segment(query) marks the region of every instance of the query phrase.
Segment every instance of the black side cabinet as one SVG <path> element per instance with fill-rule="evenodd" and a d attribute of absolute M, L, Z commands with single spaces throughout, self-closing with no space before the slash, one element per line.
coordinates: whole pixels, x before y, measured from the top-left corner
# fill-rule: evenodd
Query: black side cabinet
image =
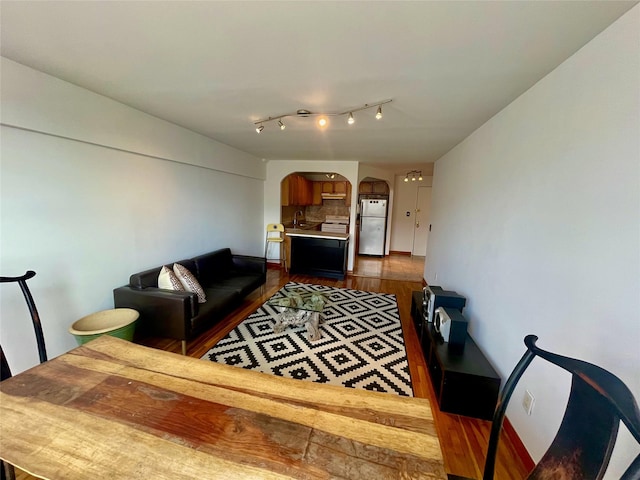
<path fill-rule="evenodd" d="M 465 345 L 461 353 L 450 351 L 448 345 L 433 328 L 433 324 L 425 322 L 423 316 L 422 291 L 413 292 L 411 311 L 413 319 L 428 367 L 430 377 L 440 410 L 444 412 L 468 416 L 487 420 L 491 420 L 496 406 L 501 380 L 496 372 L 471 337 L 467 334 Z"/>
<path fill-rule="evenodd" d="M 291 236 L 291 259 L 290 272 L 321 276 L 331 278 L 344 279 L 347 269 L 347 251 L 348 239 L 344 240 L 328 238 L 303 236 Z"/>

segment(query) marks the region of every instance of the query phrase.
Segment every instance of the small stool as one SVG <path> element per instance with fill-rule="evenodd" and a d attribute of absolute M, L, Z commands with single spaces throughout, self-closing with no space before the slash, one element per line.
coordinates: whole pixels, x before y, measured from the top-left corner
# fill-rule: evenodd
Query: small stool
<path fill-rule="evenodd" d="M 283 224 L 268 224 L 266 229 L 265 252 L 265 258 L 267 258 L 267 253 L 268 247 L 270 243 L 280 243 L 280 258 L 284 260 L 284 264 L 285 272 L 288 272 L 286 257 L 286 253 L 284 247 L 284 233 L 285 229 Z M 272 235 L 275 233 L 277 236 Z"/>

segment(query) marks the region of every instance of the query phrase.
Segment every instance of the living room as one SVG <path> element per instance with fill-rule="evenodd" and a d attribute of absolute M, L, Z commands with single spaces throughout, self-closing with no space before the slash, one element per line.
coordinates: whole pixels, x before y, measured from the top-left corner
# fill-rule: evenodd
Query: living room
<path fill-rule="evenodd" d="M 465 312 L 470 321 L 470 332 L 501 376 L 506 377 L 524 351 L 523 337 L 531 332 L 539 336 L 542 347 L 595 363 L 617 374 L 640 398 L 640 352 L 640 264 L 639 111 L 638 74 L 640 8 L 635 5 L 516 99 L 435 160 L 431 230 L 423 280 L 457 291 L 469 299 Z M 39 274 L 31 285 L 42 319 L 51 358 L 76 347 L 67 329 L 71 322 L 89 313 L 113 307 L 113 289 L 126 283 L 131 273 L 163 262 L 230 246 L 235 253 L 259 255 L 264 251 L 264 225 L 279 215 L 279 185 L 283 174 L 295 171 L 336 171 L 356 185 L 367 176 L 397 178 L 398 172 L 348 159 L 274 159 L 268 161 L 161 118 L 2 56 L 1 233 L 2 275 L 18 275 L 31 268 Z M 532 457 L 539 458 L 552 437 L 560 417 L 568 389 L 564 375 L 534 363 L 517 392 L 508 416 Z M 2 289 L 2 343 L 16 374 L 38 363 L 29 322 L 6 331 L 5 319 L 25 316 L 24 300 Z M 639 449 L 632 439 L 623 432 L 612 459 L 611 478 L 616 478 Z M 535 394 L 536 406 L 529 417 L 519 405 L 525 389 Z M 255 136 L 251 122 L 245 118 L 249 132 Z"/>

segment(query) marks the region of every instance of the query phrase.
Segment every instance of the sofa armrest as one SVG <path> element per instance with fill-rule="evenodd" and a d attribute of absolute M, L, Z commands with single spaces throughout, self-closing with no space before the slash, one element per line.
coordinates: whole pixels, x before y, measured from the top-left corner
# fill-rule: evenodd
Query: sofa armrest
<path fill-rule="evenodd" d="M 140 289 L 135 289 L 128 286 L 124 286 L 114 289 L 114 307 L 119 308 L 131 308 L 137 310 L 140 314 L 140 326 L 144 334 L 172 338 L 180 340 L 186 340 L 190 338 L 192 327 L 191 321 L 198 313 L 198 306 L 196 294 L 189 292 L 167 290 L 151 287 Z"/>
<path fill-rule="evenodd" d="M 267 268 L 266 261 L 266 257 L 260 257 L 240 255 L 232 255 L 233 268 L 240 271 L 249 271 L 255 273 L 259 273 L 266 274 Z"/>

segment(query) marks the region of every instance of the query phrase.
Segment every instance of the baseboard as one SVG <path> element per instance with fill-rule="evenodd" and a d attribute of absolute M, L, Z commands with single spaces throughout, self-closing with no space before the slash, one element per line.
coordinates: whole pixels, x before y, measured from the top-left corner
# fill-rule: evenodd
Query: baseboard
<path fill-rule="evenodd" d="M 505 416 L 503 424 L 503 429 L 504 433 L 509 439 L 522 463 L 524 465 L 528 472 L 531 472 L 535 466 L 535 463 L 529 454 L 520 438 L 510 422 L 506 416 Z"/>
<path fill-rule="evenodd" d="M 389 254 L 392 255 L 400 255 L 411 256 L 411 252 L 399 251 L 391 251 L 390 249 Z"/>

